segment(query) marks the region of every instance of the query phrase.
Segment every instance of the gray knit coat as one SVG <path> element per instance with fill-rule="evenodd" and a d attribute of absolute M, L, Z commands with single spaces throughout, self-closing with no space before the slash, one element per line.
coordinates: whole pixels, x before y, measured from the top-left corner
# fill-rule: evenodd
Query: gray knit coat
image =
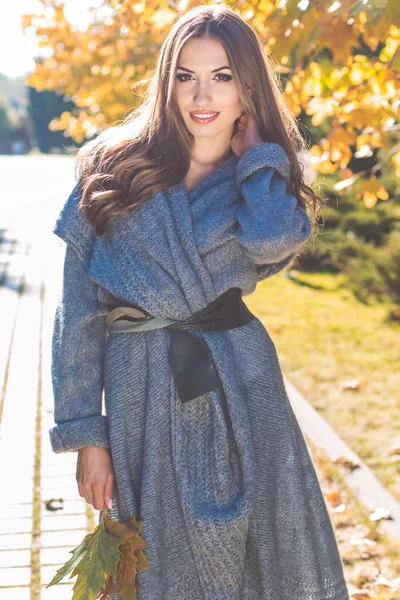
<path fill-rule="evenodd" d="M 115 221 L 112 236 L 96 236 L 78 206 L 79 196 L 76 185 L 63 207 L 52 231 L 66 242 L 62 290 L 56 311 L 52 342 L 52 373 L 55 424 L 50 431 L 52 449 L 58 453 L 93 445 L 110 448 L 115 472 L 114 507 L 109 514 L 123 522 L 134 515 L 142 521 L 149 569 L 138 569 L 137 600 L 349 600 L 342 564 L 330 518 L 306 443 L 288 399 L 274 343 L 258 317 L 246 325 L 226 331 L 196 332 L 209 346 L 223 388 L 182 403 L 175 387 L 168 360 L 170 333 L 164 329 L 107 336 L 104 302 L 112 296 L 137 305 L 157 317 L 185 320 L 231 287 L 239 287 L 245 296 L 251 294 L 259 282 L 286 268 L 311 235 L 312 227 L 306 212 L 289 191 L 289 160 L 278 144 L 262 143 L 248 150 L 239 160 L 234 154 L 188 194 L 185 181 L 157 193 L 128 217 Z M 110 598 L 119 598 L 117 585 Z"/>

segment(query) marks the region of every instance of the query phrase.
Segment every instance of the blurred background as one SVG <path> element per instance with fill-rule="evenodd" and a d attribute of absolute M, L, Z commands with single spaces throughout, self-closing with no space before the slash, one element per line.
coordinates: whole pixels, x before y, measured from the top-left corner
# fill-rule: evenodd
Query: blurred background
<path fill-rule="evenodd" d="M 352 598 L 400 599 L 400 62 L 400 0 L 245 0 L 228 4 L 255 29 L 279 76 L 285 99 L 297 118 L 308 149 L 301 157 L 314 188 L 325 200 L 320 229 L 293 268 L 259 284 L 255 293 L 244 299 L 273 337 L 292 402 L 310 448 L 340 546 Z M 71 582 L 46 590 L 45 586 L 60 565 L 70 558 L 69 552 L 95 526 L 96 516 L 78 495 L 75 482 L 75 454 L 52 456 L 47 432 L 52 422 L 52 397 L 50 377 L 50 343 L 53 315 L 59 291 L 64 246 L 50 230 L 74 183 L 74 153 L 82 144 L 98 135 L 104 128 L 118 123 L 142 101 L 134 82 L 151 78 L 160 47 L 174 21 L 197 2 L 111 0 L 20 0 L 3 6 L 0 27 L 0 267 L 0 474 L 3 492 L 0 507 L 0 600 L 35 600 L 72 598 Z"/>

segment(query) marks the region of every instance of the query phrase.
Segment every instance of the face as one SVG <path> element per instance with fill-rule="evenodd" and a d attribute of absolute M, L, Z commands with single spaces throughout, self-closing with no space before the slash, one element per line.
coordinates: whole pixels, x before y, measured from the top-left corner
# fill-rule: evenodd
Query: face
<path fill-rule="evenodd" d="M 175 76 L 176 96 L 179 109 L 188 129 L 196 138 L 207 137 L 230 140 L 233 130 L 235 120 L 241 115 L 243 105 L 239 97 L 238 89 L 232 75 L 225 49 L 219 41 L 213 38 L 193 38 L 186 43 L 181 51 Z M 201 120 L 193 118 L 192 113 L 213 113 L 214 118 Z"/>

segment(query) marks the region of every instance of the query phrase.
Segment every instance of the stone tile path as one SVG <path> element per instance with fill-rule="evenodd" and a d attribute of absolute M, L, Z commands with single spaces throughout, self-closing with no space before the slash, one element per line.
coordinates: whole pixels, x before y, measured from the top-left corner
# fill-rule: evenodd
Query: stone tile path
<path fill-rule="evenodd" d="M 63 600 L 72 598 L 72 582 L 45 589 L 57 569 L 71 557 L 69 553 L 95 525 L 96 515 L 78 494 L 75 479 L 76 453 L 55 455 L 50 448 L 48 430 L 52 423 L 52 395 L 50 373 L 50 356 L 52 323 L 60 286 L 64 244 L 51 233 L 51 225 L 62 204 L 73 185 L 73 162 L 70 158 L 52 157 L 0 157 L 0 171 L 5 184 L 0 201 L 1 218 L 0 229 L 0 478 L 1 485 L 0 506 L 0 600 Z"/>

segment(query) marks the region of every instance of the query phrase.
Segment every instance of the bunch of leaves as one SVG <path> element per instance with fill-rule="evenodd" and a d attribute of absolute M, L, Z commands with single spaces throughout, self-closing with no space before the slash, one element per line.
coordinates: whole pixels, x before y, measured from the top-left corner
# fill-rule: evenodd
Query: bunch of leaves
<path fill-rule="evenodd" d="M 137 520 L 134 516 L 125 523 L 121 523 L 110 519 L 105 508 L 100 522 L 93 532 L 88 534 L 79 545 L 71 551 L 73 556 L 61 567 L 47 587 L 57 584 L 71 572 L 70 579 L 77 575 L 77 579 L 73 587 L 73 600 L 105 600 L 112 593 L 117 582 L 120 586 L 118 592 L 124 600 L 136 600 L 136 577 L 138 568 L 148 569 L 148 562 L 143 550 L 146 546 L 146 542 L 141 536 L 142 522 Z"/>

